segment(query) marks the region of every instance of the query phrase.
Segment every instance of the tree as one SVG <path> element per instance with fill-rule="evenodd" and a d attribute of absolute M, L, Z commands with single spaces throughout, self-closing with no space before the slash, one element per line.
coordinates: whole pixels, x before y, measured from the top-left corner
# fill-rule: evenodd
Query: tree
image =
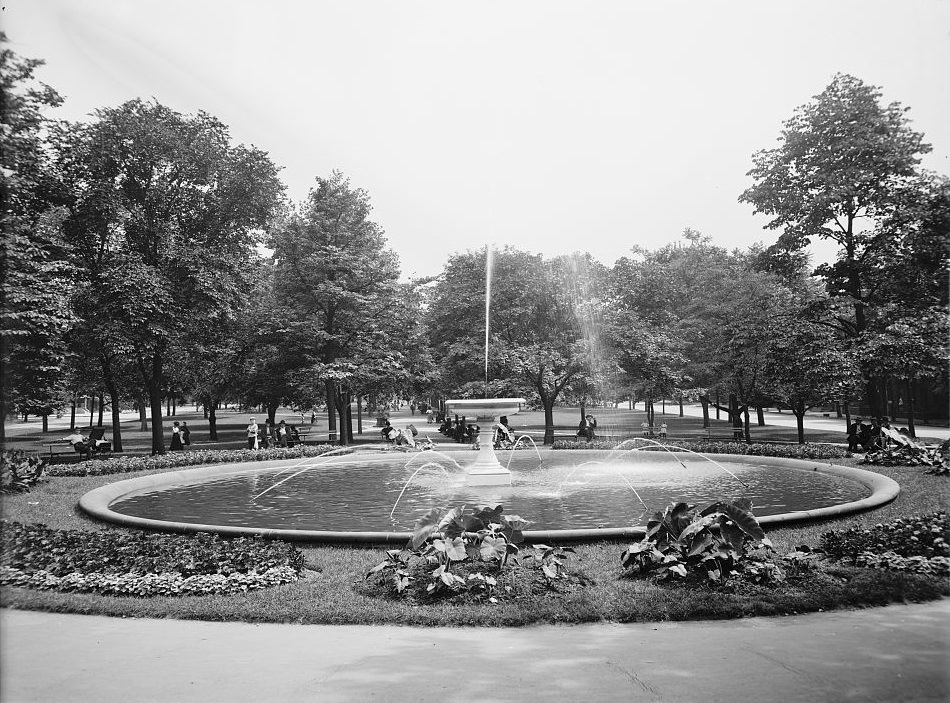
<path fill-rule="evenodd" d="M 579 301 L 591 293 L 583 288 L 593 281 L 598 264 L 580 254 L 545 261 L 541 256 L 506 247 L 491 254 L 491 295 L 489 317 L 488 384 L 485 377 L 486 251 L 460 253 L 450 258 L 432 294 L 428 317 L 430 340 L 445 383 L 442 390 L 459 398 L 506 395 L 523 395 L 539 400 L 545 414 L 545 444 L 553 443 L 554 430 L 553 407 L 558 398 L 590 369 L 591 340 L 585 338 Z"/>
<path fill-rule="evenodd" d="M 787 319 L 782 334 L 774 336 L 770 342 L 764 381 L 772 397 L 790 408 L 796 417 L 799 443 L 804 444 L 804 416 L 807 410 L 851 395 L 861 379 L 858 363 L 852 351 L 844 346 L 840 337 L 832 329 L 802 320 Z"/>
<path fill-rule="evenodd" d="M 348 409 L 359 386 L 360 368 L 375 361 L 366 355 L 373 349 L 385 349 L 391 339 L 387 336 L 389 312 L 399 273 L 397 255 L 387 248 L 383 230 L 369 218 L 371 207 L 367 191 L 352 188 L 348 179 L 340 172 L 335 172 L 328 178 L 318 178 L 306 201 L 275 230 L 271 241 L 276 265 L 276 296 L 279 309 L 293 311 L 293 320 L 288 323 L 289 335 L 302 348 L 295 379 L 300 393 L 313 389 L 312 380 L 320 380 L 324 386 L 331 432 L 336 428 L 334 409 L 341 419 L 340 441 L 345 444 L 353 437 Z M 386 366 L 388 372 L 399 373 L 396 369 Z"/>
<path fill-rule="evenodd" d="M 81 134 L 74 163 L 83 164 L 67 182 L 71 190 L 73 216 L 72 243 L 88 252 L 84 239 L 93 229 L 102 256 L 86 268 L 89 295 L 94 297 L 97 314 L 110 325 L 110 343 L 130 349 L 148 397 L 152 416 L 152 453 L 163 453 L 162 398 L 166 385 L 166 363 L 175 346 L 185 344 L 191 331 L 214 326 L 222 315 L 240 303 L 240 272 L 250 265 L 259 232 L 274 214 L 283 188 L 277 178 L 277 170 L 264 153 L 252 147 L 232 146 L 227 128 L 206 112 L 187 117 L 159 104 L 134 100 L 115 108 L 99 110 L 94 124 L 74 127 Z"/>
<path fill-rule="evenodd" d="M 69 290 L 70 267 L 57 244 L 64 214 L 50 201 L 47 179 L 50 156 L 44 144 L 50 121 L 43 113 L 63 102 L 55 90 L 35 80 L 34 71 L 43 61 L 19 57 L 7 45 L 6 35 L 0 32 L 0 121 L 3 127 L 3 147 L 0 151 L 0 200 L 3 204 L 0 220 L 0 383 L 0 420 L 5 418 L 12 403 L 21 411 L 42 414 L 45 422 L 48 414 L 62 403 L 65 392 L 63 380 L 66 351 L 62 338 L 70 323 L 68 311 L 62 300 Z M 0 443 L 5 438 L 0 422 Z"/>
<path fill-rule="evenodd" d="M 919 170 L 920 157 L 931 150 L 921 134 L 909 128 L 908 109 L 895 102 L 882 106 L 880 89 L 866 84 L 851 75 L 838 74 L 824 91 L 799 108 L 785 124 L 778 148 L 756 152 L 750 173 L 755 183 L 738 198 L 773 218 L 767 227 L 783 231 L 769 251 L 775 262 L 795 257 L 815 238 L 832 240 L 840 246 L 837 262 L 818 268 L 816 272 L 825 282 L 830 297 L 846 300 L 850 314 L 838 316 L 837 325 L 852 341 L 864 334 L 875 314 L 877 289 L 873 283 L 876 268 L 901 246 L 894 240 L 901 237 L 902 208 L 917 198 L 928 180 Z M 874 384 L 867 384 L 871 406 L 880 414 Z"/>

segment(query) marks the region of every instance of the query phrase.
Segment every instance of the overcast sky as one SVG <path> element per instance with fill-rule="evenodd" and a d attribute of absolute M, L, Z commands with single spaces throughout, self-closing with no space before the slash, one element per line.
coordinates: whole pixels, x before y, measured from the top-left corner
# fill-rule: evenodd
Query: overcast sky
<path fill-rule="evenodd" d="M 775 234 L 737 197 L 748 186 L 752 152 L 775 145 L 782 123 L 841 71 L 883 88 L 885 99 L 909 105 L 912 122 L 934 147 L 924 166 L 950 174 L 950 2 L 935 0 L 748 2 L 367 1 L 3 0 L 2 25 L 16 53 L 48 62 L 37 73 L 67 99 L 58 116 L 82 120 L 94 110 L 138 97 L 154 99 L 184 113 L 206 110 L 228 125 L 235 140 L 263 148 L 280 167 L 291 198 L 302 200 L 317 177 L 338 169 L 370 194 L 376 219 L 400 256 L 405 277 L 437 274 L 449 254 L 494 242 L 550 255 L 582 250 L 609 264 L 638 244 L 652 249 L 678 239 L 684 227 L 696 228 L 727 248 L 774 241 Z"/>

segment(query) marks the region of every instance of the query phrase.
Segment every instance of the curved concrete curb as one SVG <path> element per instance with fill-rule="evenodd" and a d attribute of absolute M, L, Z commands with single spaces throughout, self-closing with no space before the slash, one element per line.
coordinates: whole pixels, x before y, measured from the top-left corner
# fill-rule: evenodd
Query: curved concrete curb
<path fill-rule="evenodd" d="M 257 536 L 288 541 L 324 543 L 405 544 L 411 536 L 409 532 L 356 532 L 276 529 L 187 523 L 136 517 L 116 512 L 109 507 L 113 502 L 134 492 L 192 484 L 201 479 L 231 474 L 250 473 L 285 464 L 285 461 L 218 465 L 151 475 L 120 481 L 92 490 L 81 497 L 79 507 L 92 517 L 130 527 L 188 534 L 206 532 L 227 536 Z M 716 458 L 737 463 L 759 464 L 763 462 L 789 469 L 811 471 L 852 480 L 869 488 L 872 494 L 865 499 L 817 509 L 761 517 L 758 522 L 766 527 L 826 519 L 864 511 L 883 505 L 895 499 L 900 491 L 899 485 L 890 478 L 866 470 L 813 461 L 741 455 L 708 455 Z M 646 527 L 637 527 L 525 531 L 524 536 L 528 542 L 572 542 L 626 538 L 643 538 Z M 377 459 L 363 456 L 352 460 L 364 461 Z M 392 457 L 381 457 L 377 460 L 388 460 Z"/>

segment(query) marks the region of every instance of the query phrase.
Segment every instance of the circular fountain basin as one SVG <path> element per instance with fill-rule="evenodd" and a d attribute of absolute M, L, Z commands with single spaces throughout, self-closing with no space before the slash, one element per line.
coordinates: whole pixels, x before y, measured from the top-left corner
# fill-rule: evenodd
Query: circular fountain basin
<path fill-rule="evenodd" d="M 466 453 L 425 452 L 409 455 L 356 455 L 213 466 L 144 476 L 109 484 L 83 495 L 79 507 L 96 518 L 132 527 L 184 533 L 210 532 L 228 536 L 255 535 L 286 540 L 334 543 L 406 543 L 415 520 L 433 507 L 504 505 L 506 514 L 520 515 L 533 523 L 525 535 L 531 541 L 571 541 L 642 536 L 647 518 L 674 500 L 704 505 L 717 499 L 751 498 L 756 516 L 766 526 L 826 518 L 874 508 L 896 498 L 900 487 L 891 479 L 865 470 L 808 461 L 743 456 L 633 453 L 605 463 L 605 452 L 546 451 L 540 464 L 534 451 L 501 452 L 504 461 L 511 460 L 512 486 L 479 487 L 466 484 L 464 471 L 453 457 L 465 458 Z"/>

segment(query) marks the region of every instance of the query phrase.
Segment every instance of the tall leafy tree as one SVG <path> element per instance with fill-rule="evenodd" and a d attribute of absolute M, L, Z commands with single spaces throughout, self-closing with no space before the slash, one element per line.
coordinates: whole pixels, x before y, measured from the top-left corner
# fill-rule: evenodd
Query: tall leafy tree
<path fill-rule="evenodd" d="M 183 115 L 155 102 L 134 101 L 99 111 L 93 124 L 75 127 L 81 135 L 71 187 L 74 218 L 70 232 L 73 246 L 90 257 L 89 236 L 96 245 L 100 257 L 86 267 L 88 295 L 95 300 L 97 319 L 106 321 L 113 344 L 128 349 L 145 387 L 152 415 L 152 453 L 163 453 L 162 399 L 167 383 L 167 363 L 176 346 L 185 345 L 192 330 L 215 326 L 224 313 L 240 305 L 240 272 L 250 265 L 261 232 L 275 212 L 282 190 L 275 167 L 262 150 L 232 144 L 227 128 L 210 114 Z"/>
<path fill-rule="evenodd" d="M 932 148 L 911 127 L 906 108 L 895 102 L 882 105 L 881 90 L 847 74 L 838 74 L 824 91 L 799 108 L 785 124 L 777 148 L 756 152 L 750 173 L 755 183 L 740 196 L 740 201 L 752 204 L 756 211 L 772 216 L 768 228 L 782 230 L 777 242 L 770 249 L 776 260 L 796 258 L 814 238 L 833 241 L 840 247 L 836 262 L 819 267 L 815 273 L 825 281 L 830 298 L 845 301 L 848 307 L 832 306 L 838 311 L 837 326 L 853 341 L 859 339 L 879 317 L 877 306 L 881 291 L 875 282 L 881 268 L 888 266 L 891 254 L 903 247 L 902 241 L 912 230 L 901 226 L 902 210 L 908 202 L 917 200 L 931 178 L 919 171 L 920 158 Z M 880 401 L 873 382 L 866 387 L 873 409 L 880 414 Z"/>
<path fill-rule="evenodd" d="M 51 158 L 45 141 L 51 122 L 45 113 L 63 102 L 55 90 L 35 79 L 35 71 L 44 61 L 20 57 L 8 47 L 6 36 L 0 32 L 0 123 L 3 129 L 3 147 L 0 152 L 0 201 L 4 204 L 0 213 L 0 418 L 5 417 L 11 405 L 23 412 L 42 414 L 44 418 L 63 402 L 65 394 L 64 367 L 66 352 L 63 337 L 70 324 L 70 316 L 63 300 L 69 291 L 70 267 L 58 245 L 60 228 L 64 215 L 51 199 L 47 175 Z"/>
<path fill-rule="evenodd" d="M 383 229 L 370 219 L 371 207 L 369 195 L 364 189 L 354 188 L 342 173 L 335 172 L 326 178 L 318 177 L 306 201 L 275 230 L 271 243 L 276 264 L 276 300 L 281 309 L 287 311 L 289 337 L 297 345 L 299 357 L 295 376 L 300 394 L 312 392 L 314 380 L 322 384 L 326 395 L 331 431 L 336 430 L 335 415 L 342 419 L 340 438 L 345 444 L 353 437 L 349 409 L 354 396 L 362 385 L 361 366 L 383 363 L 372 355 L 373 350 L 384 350 L 389 344 L 388 322 L 399 273 L 398 256 L 386 246 Z M 390 368 L 391 373 L 401 374 L 402 369 Z"/>

